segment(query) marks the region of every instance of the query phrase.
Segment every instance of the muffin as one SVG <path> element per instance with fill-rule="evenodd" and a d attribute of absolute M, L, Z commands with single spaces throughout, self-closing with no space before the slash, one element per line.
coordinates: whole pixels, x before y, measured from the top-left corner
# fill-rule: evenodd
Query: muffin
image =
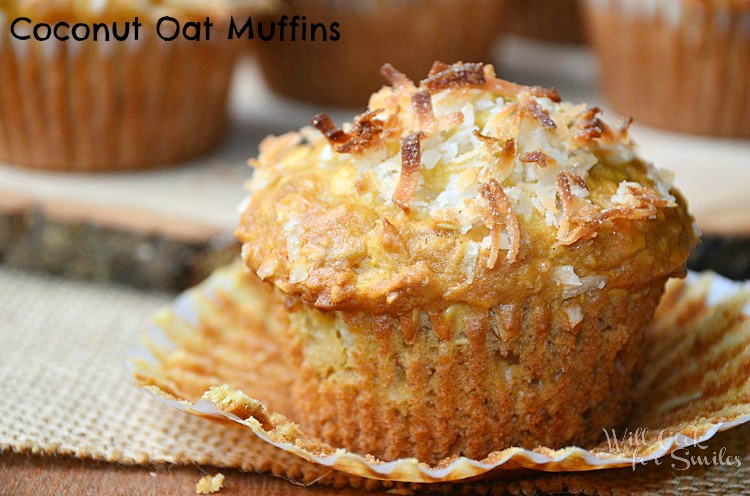
<path fill-rule="evenodd" d="M 520 36 L 558 43 L 581 44 L 584 40 L 584 32 L 579 0 L 509 0 L 508 13 L 503 18 L 506 31 Z"/>
<path fill-rule="evenodd" d="M 226 99 L 238 44 L 227 41 L 225 24 L 232 12 L 230 0 L 199 2 L 187 0 L 160 1 L 156 0 L 89 2 L 70 0 L 0 0 L 0 162 L 29 168 L 65 171 L 98 171 L 146 168 L 177 162 L 202 154 L 219 144 L 226 124 Z M 110 42 L 100 29 L 98 39 L 60 41 L 53 36 L 44 41 L 14 39 L 8 26 L 17 18 L 24 16 L 32 21 L 17 24 L 16 32 L 21 35 L 33 35 L 34 26 L 42 22 L 53 27 L 59 22 L 87 24 L 104 23 L 109 28 Z M 186 21 L 204 21 L 207 15 L 214 24 L 210 40 L 188 41 L 181 36 L 169 43 L 156 36 L 156 21 L 163 16 L 175 17 L 183 26 Z M 112 23 L 117 21 L 117 31 L 123 37 L 126 23 L 132 23 L 136 15 L 142 24 L 135 41 L 135 29 L 131 24 L 125 41 L 115 41 Z M 63 28 L 58 33 L 71 36 L 71 31 Z M 79 28 L 79 37 L 83 38 L 84 28 Z M 173 31 L 164 25 L 164 34 Z M 47 28 L 41 28 L 40 33 L 44 37 Z"/>
<path fill-rule="evenodd" d="M 453 60 L 487 60 L 491 54 L 493 42 L 497 35 L 497 21 L 506 0 L 367 0 L 356 2 L 346 2 L 335 0 L 287 0 L 279 13 L 303 16 L 308 30 L 306 40 L 273 39 L 262 43 L 257 52 L 263 76 L 270 87 L 281 95 L 311 102 L 359 107 L 381 85 L 376 71 L 388 61 L 414 77 L 427 73 L 434 59 Z M 337 22 L 338 39 L 323 38 L 323 30 L 318 28 L 315 40 L 310 40 L 314 23 L 322 24 L 329 36 L 335 36 L 330 26 Z"/>
<path fill-rule="evenodd" d="M 585 11 L 593 45 L 599 57 L 602 73 L 602 84 L 607 100 L 617 111 L 630 115 L 644 123 L 671 130 L 705 135 L 750 138 L 750 3 L 746 0 L 663 0 L 658 2 L 643 0 L 585 0 Z"/>
<path fill-rule="evenodd" d="M 687 257 L 696 240 L 694 223 L 679 192 L 672 188 L 670 176 L 637 157 L 628 135 L 628 123 L 614 129 L 600 120 L 600 109 L 562 102 L 555 90 L 521 86 L 496 78 L 491 65 L 435 63 L 427 78 L 416 84 L 389 65 L 382 69 L 390 84 L 371 97 L 368 110 L 340 129 L 324 113 L 313 118 L 313 127 L 263 141 L 237 234 L 247 268 L 266 282 L 272 293 L 272 308 L 288 329 L 278 338 L 297 374 L 293 392 L 296 420 L 329 444 L 387 460 L 413 456 L 429 464 L 457 454 L 479 459 L 495 450 L 510 447 L 589 445 L 600 437 L 603 428 L 617 428 L 629 415 L 632 385 L 642 353 L 642 330 L 652 317 L 667 278 L 683 275 Z"/>

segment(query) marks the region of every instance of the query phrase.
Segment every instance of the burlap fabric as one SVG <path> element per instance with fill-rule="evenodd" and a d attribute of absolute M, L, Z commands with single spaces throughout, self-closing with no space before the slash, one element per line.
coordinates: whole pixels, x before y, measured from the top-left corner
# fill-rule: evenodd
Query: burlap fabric
<path fill-rule="evenodd" d="M 0 450 L 67 455 L 134 464 L 165 463 L 196 463 L 268 472 L 305 483 L 348 485 L 364 489 L 382 488 L 377 482 L 338 476 L 323 468 L 300 461 L 259 441 L 241 429 L 204 420 L 169 408 L 133 387 L 124 363 L 126 356 L 153 312 L 171 301 L 171 295 L 141 293 L 131 290 L 52 279 L 0 269 Z M 388 484 L 384 487 L 398 494 L 424 490 L 446 493 L 485 494 L 529 494 L 564 492 L 579 494 L 750 494 L 750 425 L 722 433 L 701 448 L 695 447 L 663 460 L 661 464 L 581 474 L 521 474 L 509 479 L 454 485 L 426 486 Z M 689 470 L 682 460 L 696 455 L 708 463 L 691 462 Z"/>

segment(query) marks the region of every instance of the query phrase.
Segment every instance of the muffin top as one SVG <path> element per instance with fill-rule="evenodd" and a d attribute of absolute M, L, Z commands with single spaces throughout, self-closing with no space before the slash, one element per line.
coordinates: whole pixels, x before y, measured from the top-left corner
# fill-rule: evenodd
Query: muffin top
<path fill-rule="evenodd" d="M 35 22 L 56 22 L 62 20 L 69 20 L 84 22 L 132 21 L 134 16 L 141 16 L 141 21 L 148 22 L 167 15 L 192 18 L 196 16 L 224 15 L 249 9 L 254 11 L 267 9 L 274 4 L 274 0 L 0 0 L 0 16 L 4 11 L 8 17 L 27 16 Z"/>
<path fill-rule="evenodd" d="M 368 110 L 340 129 L 323 113 L 313 118 L 311 127 L 262 141 L 258 158 L 250 162 L 256 168 L 237 232 L 246 265 L 262 279 L 318 308 L 393 313 L 416 309 L 441 309 L 460 302 L 485 308 L 521 301 L 535 293 L 551 300 L 606 288 L 632 289 L 655 279 L 683 273 L 685 261 L 696 240 L 696 228 L 679 193 L 671 185 L 671 176 L 638 158 L 628 134 L 629 120 L 614 129 L 600 120 L 600 109 L 562 102 L 556 90 L 522 86 L 496 78 L 491 65 L 435 63 L 427 78 L 416 84 L 387 64 L 381 72 L 392 83 L 371 97 Z"/>

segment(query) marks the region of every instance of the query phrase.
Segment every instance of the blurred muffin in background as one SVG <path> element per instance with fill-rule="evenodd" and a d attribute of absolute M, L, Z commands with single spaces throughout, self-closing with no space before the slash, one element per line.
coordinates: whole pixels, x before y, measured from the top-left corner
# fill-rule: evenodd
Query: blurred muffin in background
<path fill-rule="evenodd" d="M 633 115 L 640 122 L 677 131 L 727 137 L 750 137 L 750 1 L 743 0 L 586 0 L 585 7 L 592 42 L 598 54 L 602 70 L 602 83 L 607 100 L 617 111 Z"/>
<path fill-rule="evenodd" d="M 581 12 L 578 0 L 508 0 L 508 14 L 502 18 L 506 20 L 503 24 L 505 33 L 512 33 L 520 36 L 553 42 L 576 44 L 583 43 L 585 38 Z"/>
<path fill-rule="evenodd" d="M 229 0 L 189 1 L 113 0 L 101 2 L 66 0 L 0 0 L 0 162 L 29 168 L 65 171 L 99 171 L 147 168 L 181 161 L 208 151 L 220 142 L 226 123 L 226 99 L 238 44 L 228 42 L 221 26 L 235 10 L 243 12 L 254 2 L 233 2 Z M 103 29 L 98 40 L 62 41 L 51 37 L 44 41 L 14 39 L 9 25 L 22 15 L 32 20 L 16 25 L 16 31 L 32 35 L 34 26 L 42 22 L 53 25 L 61 21 L 70 23 L 107 23 L 111 40 L 106 42 Z M 156 36 L 155 25 L 161 16 L 172 16 L 181 22 L 210 20 L 213 24 L 211 40 L 188 41 L 181 37 L 169 43 Z M 138 42 L 132 25 L 125 41 L 114 40 L 112 23 L 117 21 L 117 32 L 124 37 L 126 23 L 132 23 L 136 15 L 143 26 L 138 29 Z M 71 30 L 60 29 L 61 36 L 72 35 Z M 79 37 L 83 37 L 84 28 L 79 28 Z"/>
<path fill-rule="evenodd" d="M 309 29 L 313 22 L 328 26 L 337 21 L 340 40 L 321 41 L 320 35 L 313 41 L 297 41 L 275 39 L 265 43 L 257 51 L 265 79 L 271 88 L 285 96 L 313 102 L 349 106 L 359 105 L 381 86 L 377 70 L 388 61 L 409 75 L 415 76 L 427 73 L 435 59 L 452 60 L 488 60 L 497 31 L 497 20 L 506 0 L 366 0 L 355 2 L 332 0 L 288 0 L 280 10 L 281 14 L 304 16 Z"/>

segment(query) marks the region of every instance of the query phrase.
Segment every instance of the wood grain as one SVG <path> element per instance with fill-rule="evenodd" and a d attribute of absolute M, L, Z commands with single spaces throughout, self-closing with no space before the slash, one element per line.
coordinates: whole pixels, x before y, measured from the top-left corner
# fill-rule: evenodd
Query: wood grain
<path fill-rule="evenodd" d="M 15 268 L 39 270 L 74 278 L 129 285 L 142 288 L 178 291 L 197 283 L 219 266 L 228 263 L 239 254 L 239 245 L 230 232 L 211 225 L 188 219 L 147 213 L 134 208 L 90 205 L 68 201 L 38 201 L 31 196 L 0 189 L 0 260 Z"/>
<path fill-rule="evenodd" d="M 361 495 L 380 496 L 429 494 L 447 496 L 505 496 L 584 495 L 613 496 L 667 495 L 682 496 L 690 494 L 750 496 L 750 423 L 719 434 L 698 446 L 680 450 L 656 463 L 625 468 L 579 473 L 544 473 L 534 472 L 518 473 L 494 480 L 460 484 L 410 486 L 414 489 L 367 492 L 318 486 L 302 487 L 281 479 L 245 472 L 201 466 L 127 466 L 62 457 L 52 457 L 0 452 L 0 496 L 126 495 L 130 496 L 195 495 L 195 486 L 201 477 L 222 472 L 225 476 L 224 486 L 217 496 L 251 495 L 276 496 L 354 496 Z M 690 457 L 703 458 L 709 462 L 694 463 L 687 469 L 683 462 Z M 727 464 L 730 459 L 736 463 Z"/>
<path fill-rule="evenodd" d="M 104 495 L 119 494 L 136 496 L 195 495 L 195 487 L 200 478 L 208 474 L 213 475 L 221 471 L 225 476 L 224 486 L 216 495 L 223 496 L 249 495 L 288 496 L 303 494 L 311 496 L 322 496 L 337 495 L 352 496 L 363 493 L 347 490 L 338 490 L 322 487 L 303 488 L 281 479 L 231 470 L 220 470 L 212 467 L 182 466 L 137 467 L 78 460 L 66 457 L 45 457 L 30 455 L 6 453 L 0 457 L 0 496 Z M 373 496 L 385 496 L 384 492 L 366 493 Z"/>

